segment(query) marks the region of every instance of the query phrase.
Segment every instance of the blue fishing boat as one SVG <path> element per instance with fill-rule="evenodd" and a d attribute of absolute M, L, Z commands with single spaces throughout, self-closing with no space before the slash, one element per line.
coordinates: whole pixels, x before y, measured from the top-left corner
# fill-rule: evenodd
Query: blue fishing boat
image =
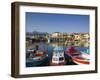
<path fill-rule="evenodd" d="M 46 59 L 48 57 L 47 50 L 41 50 L 33 48 L 32 49 L 28 49 L 27 52 L 27 56 L 29 57 L 26 57 L 26 64 L 29 68 L 30 65 L 35 66 L 42 65 L 42 64 Z"/>

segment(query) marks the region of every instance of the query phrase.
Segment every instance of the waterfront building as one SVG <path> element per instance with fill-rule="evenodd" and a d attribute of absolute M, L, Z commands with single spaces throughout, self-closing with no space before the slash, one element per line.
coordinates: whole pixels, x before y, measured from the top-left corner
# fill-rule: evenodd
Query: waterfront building
<path fill-rule="evenodd" d="M 84 39 L 85 41 L 89 41 L 90 37 L 88 33 L 84 33 Z"/>
<path fill-rule="evenodd" d="M 64 34 L 59 32 L 55 32 L 53 33 L 52 33 L 50 37 L 52 42 L 65 42 L 67 38 L 67 34 Z"/>
<path fill-rule="evenodd" d="M 81 38 L 80 33 L 74 33 L 74 40 L 80 40 Z"/>
<path fill-rule="evenodd" d="M 71 33 L 67 34 L 69 33 L 65 33 L 55 32 L 50 34 L 46 32 L 41 32 L 36 31 L 32 32 L 27 32 L 26 35 L 26 44 L 29 45 L 32 41 L 32 43 L 37 42 L 46 41 L 44 42 L 51 43 L 63 43 L 61 44 L 68 46 L 66 45 L 72 46 L 70 45 L 79 46 L 89 46 L 90 42 L 90 40 L 89 42 L 90 37 L 89 33 Z M 30 42 L 28 41 L 33 40 Z"/>
<path fill-rule="evenodd" d="M 61 37 L 63 34 L 59 32 L 54 32 L 54 34 L 53 32 L 51 36 L 54 37 Z"/>

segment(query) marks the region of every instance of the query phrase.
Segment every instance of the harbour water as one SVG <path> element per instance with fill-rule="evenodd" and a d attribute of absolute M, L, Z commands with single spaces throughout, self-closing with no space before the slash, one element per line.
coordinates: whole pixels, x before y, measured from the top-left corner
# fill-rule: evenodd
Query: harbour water
<path fill-rule="evenodd" d="M 72 58 L 68 55 L 67 56 L 67 52 L 66 51 L 69 46 L 67 45 L 62 44 L 58 43 L 49 43 L 41 42 L 39 43 L 35 43 L 30 46 L 32 48 L 33 48 L 37 45 L 39 45 L 39 49 L 42 50 L 43 50 L 43 49 L 47 51 L 47 55 L 49 56 L 46 56 L 43 60 L 39 61 L 33 61 L 35 60 L 29 61 L 28 62 L 28 58 L 26 55 L 26 67 L 34 67 L 47 66 L 51 66 L 50 63 L 52 59 L 53 51 L 54 48 L 58 46 L 62 46 L 64 49 L 64 55 L 66 62 L 65 66 L 66 65 L 77 65 L 77 64 L 73 62 Z M 89 47 L 79 46 L 74 46 L 75 48 L 76 49 L 80 51 L 86 52 L 88 55 L 89 53 Z M 27 54 L 28 54 L 27 50 L 26 53 Z M 85 51 L 87 51 L 88 49 L 88 52 Z M 29 47 L 28 46 L 28 48 L 29 48 Z"/>

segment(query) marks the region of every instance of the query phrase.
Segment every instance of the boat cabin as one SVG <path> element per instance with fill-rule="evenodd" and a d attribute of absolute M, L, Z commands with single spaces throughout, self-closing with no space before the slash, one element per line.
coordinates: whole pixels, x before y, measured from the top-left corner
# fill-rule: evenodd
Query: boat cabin
<path fill-rule="evenodd" d="M 55 49 L 54 47 L 52 58 L 52 64 L 56 65 L 60 65 L 65 64 L 65 62 L 64 51 L 63 47 L 56 47 Z"/>

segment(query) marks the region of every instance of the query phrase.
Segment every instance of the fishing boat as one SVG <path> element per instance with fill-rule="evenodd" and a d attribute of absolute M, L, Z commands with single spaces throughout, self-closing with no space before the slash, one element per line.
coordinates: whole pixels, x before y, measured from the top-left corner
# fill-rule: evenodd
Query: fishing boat
<path fill-rule="evenodd" d="M 35 48 L 26 48 L 26 53 L 34 52 Z"/>
<path fill-rule="evenodd" d="M 73 56 L 77 56 L 81 54 L 79 50 L 75 49 L 76 48 L 72 46 L 72 47 L 67 48 L 65 52 L 68 53 L 66 54 L 72 57 Z"/>
<path fill-rule="evenodd" d="M 45 51 L 36 50 L 38 51 L 33 51 L 35 52 L 31 53 L 29 58 L 32 60 L 40 60 L 47 56 L 47 52 Z"/>
<path fill-rule="evenodd" d="M 76 47 L 71 47 L 67 49 L 66 53 L 70 56 L 72 57 L 73 62 L 75 62 L 77 64 L 89 64 L 89 58 L 90 60 L 89 56 L 90 58 L 89 54 L 86 53 L 78 50 L 76 49 L 74 48 Z"/>
<path fill-rule="evenodd" d="M 64 55 L 64 48 L 62 47 L 55 47 L 53 50 L 52 61 L 51 59 L 50 65 L 55 66 L 67 64 L 66 63 Z"/>
<path fill-rule="evenodd" d="M 82 51 L 80 52 L 82 53 L 81 56 L 86 59 L 90 59 L 90 55 Z"/>
<path fill-rule="evenodd" d="M 27 55 L 25 56 L 29 55 L 28 56 L 26 59 L 26 65 L 28 66 L 32 65 L 33 66 L 43 65 L 42 64 L 46 59 L 48 57 L 47 50 L 41 50 L 38 48 L 36 49 L 32 49 L 27 51 Z"/>

